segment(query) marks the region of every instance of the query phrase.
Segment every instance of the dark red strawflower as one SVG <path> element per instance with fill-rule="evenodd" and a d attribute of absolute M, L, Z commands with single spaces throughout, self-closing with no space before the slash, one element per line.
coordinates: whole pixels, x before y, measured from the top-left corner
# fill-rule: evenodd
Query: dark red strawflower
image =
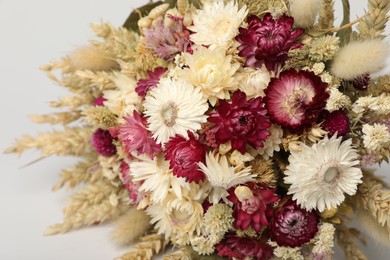
<path fill-rule="evenodd" d="M 215 124 L 210 130 L 214 133 L 218 144 L 226 143 L 226 142 L 231 140 L 232 148 L 239 151 L 243 154 L 246 152 L 246 144 L 248 144 L 255 148 L 259 147 L 263 147 L 263 141 L 271 134 L 268 130 L 271 124 L 269 120 L 266 116 L 267 112 L 262 101 L 261 97 L 249 100 L 247 100 L 245 93 L 240 91 L 233 92 L 231 103 L 220 99 L 219 104 L 216 108 L 216 112 L 211 114 L 208 119 L 211 122 Z"/>
<path fill-rule="evenodd" d="M 322 81 L 320 77 L 309 71 L 297 71 L 293 69 L 281 72 L 278 78 L 272 78 L 265 92 L 266 95 L 264 101 L 270 117 L 273 122 L 284 127 L 293 132 L 298 132 L 309 127 L 316 122 L 320 111 L 325 107 L 327 98 L 330 96 L 326 91 L 328 85 Z"/>
<path fill-rule="evenodd" d="M 369 84 L 370 76 L 367 74 L 363 76 L 355 79 L 352 82 L 354 88 L 358 90 L 366 90 L 368 88 Z"/>
<path fill-rule="evenodd" d="M 141 193 L 139 192 L 139 188 L 142 184 L 142 182 L 134 183 L 132 181 L 132 177 L 130 173 L 130 169 L 128 164 L 124 161 L 122 161 L 122 162 L 119 169 L 121 174 L 120 176 L 123 183 L 126 188 L 129 192 L 129 197 L 131 200 L 133 204 L 138 205 L 140 201 L 141 201 L 143 197 Z"/>
<path fill-rule="evenodd" d="M 106 99 L 105 99 L 103 95 L 100 95 L 100 96 L 95 99 L 97 100 L 95 100 L 93 105 L 96 107 L 97 106 L 104 106 L 104 101 L 108 100 Z"/>
<path fill-rule="evenodd" d="M 271 223 L 270 228 L 271 240 L 275 241 L 279 246 L 296 247 L 308 242 L 314 237 L 318 230 L 317 226 L 319 222 L 319 218 L 315 211 L 308 212 L 304 209 L 300 208 L 295 202 L 289 198 L 283 203 L 281 203 L 281 208 L 275 213 L 275 217 Z"/>
<path fill-rule="evenodd" d="M 247 188 L 250 189 L 253 195 L 248 197 L 248 196 L 243 198 L 236 194 L 230 190 L 229 194 L 228 199 L 233 202 L 234 206 L 233 216 L 235 219 L 235 227 L 244 230 L 251 226 L 258 232 L 260 232 L 262 227 L 268 226 L 269 220 L 273 215 L 273 211 L 272 207 L 275 202 L 279 201 L 279 197 L 275 193 L 275 189 L 262 189 L 258 187 L 255 187 L 253 183 L 249 183 Z"/>
<path fill-rule="evenodd" d="M 247 58 L 245 64 L 248 67 L 253 66 L 257 68 L 260 67 L 264 64 L 268 70 L 274 70 L 283 65 L 288 58 L 288 54 L 289 50 L 298 48 L 302 45 L 297 40 L 303 33 L 304 29 L 292 29 L 294 21 L 293 18 L 284 15 L 277 19 L 272 18 L 271 14 L 267 13 L 262 20 L 259 17 L 253 16 L 248 17 L 248 28 L 239 28 L 239 35 L 235 38 L 241 44 L 238 48 L 239 52 L 239 56 Z"/>
<path fill-rule="evenodd" d="M 116 154 L 116 147 L 113 143 L 113 138 L 108 130 L 100 129 L 99 127 L 94 133 L 92 137 L 92 144 L 96 151 L 101 155 L 108 157 L 112 156 Z"/>
<path fill-rule="evenodd" d="M 246 237 L 239 237 L 232 234 L 228 234 L 216 247 L 217 253 L 218 251 L 218 256 L 224 256 L 230 259 L 246 259 L 246 257 L 251 258 L 249 259 L 264 260 L 270 259 L 273 255 L 273 249 L 265 240 L 261 239 L 258 240 L 254 238 Z"/>
<path fill-rule="evenodd" d="M 137 151 L 139 155 L 145 153 L 151 158 L 153 158 L 153 154 L 154 152 L 158 153 L 161 152 L 161 145 L 157 144 L 155 139 L 152 138 L 150 131 L 147 130 L 147 122 L 146 118 L 142 116 L 135 110 L 133 112 L 133 117 L 129 116 L 124 117 L 126 123 L 119 126 L 116 130 L 118 134 L 118 138 L 122 146 L 124 151 L 128 154 L 134 151 Z"/>
<path fill-rule="evenodd" d="M 173 169 L 173 174 L 178 177 L 186 178 L 190 182 L 194 181 L 198 183 L 206 178 L 205 177 L 204 172 L 200 171 L 197 162 L 205 162 L 205 154 L 206 156 L 205 146 L 196 138 L 192 132 L 188 131 L 188 140 L 180 135 L 177 135 L 169 140 L 165 145 L 166 150 L 165 155 L 165 159 L 170 161 L 170 168 Z"/>
<path fill-rule="evenodd" d="M 337 137 L 343 136 L 347 134 L 350 130 L 349 119 L 347 115 L 343 110 L 339 110 L 331 112 L 330 112 L 326 110 L 322 111 L 319 117 L 319 121 L 321 122 L 322 120 L 322 128 L 326 131 L 328 132 L 328 137 L 332 137 L 333 135 L 337 133 Z"/>
<path fill-rule="evenodd" d="M 158 67 L 153 70 L 155 71 L 148 71 L 147 73 L 148 77 L 146 79 L 142 79 L 138 81 L 135 90 L 140 97 L 144 98 L 149 90 L 155 87 L 156 87 L 160 80 L 160 79 L 168 69 L 162 67 Z"/>

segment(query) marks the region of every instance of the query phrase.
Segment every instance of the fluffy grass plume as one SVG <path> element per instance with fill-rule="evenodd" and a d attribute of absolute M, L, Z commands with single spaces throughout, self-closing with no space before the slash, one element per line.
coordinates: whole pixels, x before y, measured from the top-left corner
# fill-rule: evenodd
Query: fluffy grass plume
<path fill-rule="evenodd" d="M 135 208 L 131 208 L 130 210 L 118 219 L 115 223 L 115 227 L 113 231 L 112 237 L 115 242 L 119 245 L 127 245 L 136 240 L 142 235 L 144 235 L 150 226 L 149 222 L 150 220 L 149 216 L 142 210 L 138 210 Z"/>
<path fill-rule="evenodd" d="M 386 63 L 386 58 L 389 53 L 389 46 L 385 41 L 377 39 L 373 39 L 360 42 L 352 42 L 344 46 L 336 55 L 332 63 L 331 68 L 331 72 L 336 76 L 343 79 L 349 80 L 353 79 L 369 74 L 379 71 L 385 67 Z"/>
<path fill-rule="evenodd" d="M 68 61 L 71 69 L 75 71 L 76 70 L 90 70 L 94 71 L 107 70 L 118 67 L 117 62 L 113 59 L 103 50 L 93 45 L 88 45 L 90 46 L 85 46 L 78 49 L 71 53 L 68 57 Z"/>
<path fill-rule="evenodd" d="M 293 0 L 290 6 L 290 10 L 291 16 L 295 17 L 294 18 L 294 24 L 298 27 L 307 28 L 313 26 L 316 18 L 318 16 L 321 6 L 322 0 Z"/>

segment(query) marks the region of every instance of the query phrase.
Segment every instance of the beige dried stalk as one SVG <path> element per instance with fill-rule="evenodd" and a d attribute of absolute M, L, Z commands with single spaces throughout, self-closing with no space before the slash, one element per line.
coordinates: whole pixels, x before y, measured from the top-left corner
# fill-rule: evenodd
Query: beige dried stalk
<path fill-rule="evenodd" d="M 79 77 L 79 79 L 81 83 L 84 88 L 92 88 L 96 87 L 101 91 L 102 91 L 115 88 L 115 84 L 112 80 L 113 76 L 113 72 L 107 71 L 97 71 L 85 70 L 83 71 L 76 71 L 74 74 L 75 77 Z"/>
<path fill-rule="evenodd" d="M 372 217 L 382 226 L 386 226 L 390 238 L 390 190 L 385 188 L 383 183 L 379 180 L 370 172 L 366 171 L 363 178 L 363 183 L 359 186 L 357 195 L 355 197 L 358 206 L 360 206 L 366 210 L 371 213 Z"/>
<path fill-rule="evenodd" d="M 371 81 L 368 89 L 369 93 L 375 96 L 379 96 L 382 92 L 389 93 L 390 95 L 390 76 L 388 75 L 380 77 L 379 77 L 377 81 Z"/>
<path fill-rule="evenodd" d="M 42 157 L 54 155 L 69 156 L 80 156 L 89 155 L 92 151 L 90 141 L 92 134 L 92 129 L 87 127 L 64 127 L 64 131 L 59 131 L 47 132 L 39 133 L 36 137 L 32 137 L 28 135 L 24 135 L 19 139 L 16 140 L 16 144 L 12 147 L 8 148 L 4 153 L 18 153 L 20 154 L 29 149 L 40 149 Z"/>
<path fill-rule="evenodd" d="M 96 98 L 95 96 L 90 93 L 81 93 L 76 96 L 66 96 L 62 97 L 57 101 L 50 101 L 49 105 L 54 108 L 66 108 L 72 111 L 76 110 L 83 106 L 87 104 L 92 104 Z"/>
<path fill-rule="evenodd" d="M 93 184 L 88 185 L 71 196 L 68 205 L 64 210 L 64 223 L 52 225 L 45 233 L 45 235 L 51 235 L 68 232 L 68 231 L 95 224 L 99 224 L 108 221 L 116 219 L 127 211 L 129 206 L 127 202 L 127 198 L 128 194 L 126 190 L 113 186 L 103 179 Z M 111 195 L 117 196 L 117 203 L 113 203 L 111 199 Z"/>
<path fill-rule="evenodd" d="M 334 12 L 334 0 L 323 0 L 322 3 L 318 20 L 318 28 L 324 30 L 329 29 L 334 27 L 334 19 L 335 21 Z"/>
<path fill-rule="evenodd" d="M 71 123 L 77 120 L 81 117 L 81 112 L 79 111 L 76 111 L 72 112 L 58 112 L 49 114 L 41 115 L 33 115 L 29 116 L 30 120 L 36 123 L 40 123 L 40 124 L 44 123 L 48 123 L 53 125 L 58 124 L 66 125 Z"/>
<path fill-rule="evenodd" d="M 134 246 L 135 250 L 127 253 L 115 259 L 116 260 L 147 260 L 152 259 L 153 256 L 157 254 L 162 250 L 164 250 L 164 249 L 168 242 L 169 241 L 165 240 L 163 236 L 155 234 L 151 234 L 153 235 L 148 235 L 141 238 L 140 237 L 140 242 L 135 245 Z"/>
<path fill-rule="evenodd" d="M 182 248 L 181 248 L 171 253 L 167 254 L 163 256 L 163 260 L 189 260 L 193 259 L 192 256 L 192 251 L 190 248 L 186 247 Z"/>
<path fill-rule="evenodd" d="M 108 108 L 99 106 L 93 107 L 95 106 L 90 106 L 85 108 L 82 112 L 82 114 L 84 117 L 83 119 L 93 126 L 104 129 L 107 129 L 115 125 L 118 119 Z"/>
<path fill-rule="evenodd" d="M 363 39 L 369 39 L 378 38 L 382 39 L 386 37 L 384 34 L 387 21 L 388 21 L 389 17 L 388 13 L 390 9 L 390 4 L 389 0 L 369 0 L 368 3 L 367 15 L 357 26 L 357 28 L 360 33 L 360 37 Z"/>
<path fill-rule="evenodd" d="M 342 224 L 338 224 L 336 230 L 336 237 L 339 244 L 344 251 L 346 260 L 367 260 L 367 258 L 360 249 L 355 240 L 359 238 L 360 232 L 353 228 L 349 228 Z"/>
<path fill-rule="evenodd" d="M 94 183 L 102 177 L 102 170 L 98 167 L 94 167 L 97 156 L 94 160 L 86 160 L 78 163 L 74 166 L 63 170 L 60 175 L 60 180 L 53 186 L 52 191 L 56 191 L 60 189 L 65 186 L 70 189 L 74 188 L 78 185 L 85 182 Z"/>

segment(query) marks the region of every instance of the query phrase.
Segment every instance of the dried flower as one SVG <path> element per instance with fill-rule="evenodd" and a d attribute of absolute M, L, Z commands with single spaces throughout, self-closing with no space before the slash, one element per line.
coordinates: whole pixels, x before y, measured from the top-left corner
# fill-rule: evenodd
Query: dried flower
<path fill-rule="evenodd" d="M 283 65 L 288 58 L 288 50 L 299 48 L 302 45 L 296 41 L 298 37 L 302 35 L 303 31 L 302 29 L 292 29 L 294 20 L 292 17 L 282 16 L 278 19 L 273 19 L 270 14 L 266 14 L 262 20 L 255 16 L 250 16 L 248 19 L 248 29 L 240 27 L 239 32 L 240 32 L 236 39 L 241 44 L 238 48 L 240 56 L 246 58 L 245 66 L 249 67 L 252 66 L 259 68 L 264 64 L 268 70 L 276 70 L 279 66 Z"/>
<path fill-rule="evenodd" d="M 94 133 L 92 137 L 92 144 L 96 151 L 100 154 L 104 156 L 108 157 L 112 156 L 116 154 L 116 147 L 113 143 L 113 138 L 108 130 L 104 130 L 99 128 Z"/>

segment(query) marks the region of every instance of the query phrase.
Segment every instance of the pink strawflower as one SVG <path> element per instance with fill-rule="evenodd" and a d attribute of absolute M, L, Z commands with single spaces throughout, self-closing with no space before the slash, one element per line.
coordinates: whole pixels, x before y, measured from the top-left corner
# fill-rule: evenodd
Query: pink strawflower
<path fill-rule="evenodd" d="M 132 181 L 132 177 L 130 173 L 130 169 L 128 164 L 126 162 L 122 161 L 120 165 L 120 171 L 121 175 L 120 176 L 123 183 L 126 188 L 129 192 L 129 197 L 131 200 L 133 204 L 138 205 L 141 200 L 142 200 L 143 196 L 139 191 L 139 188 L 142 184 L 142 182 L 134 183 Z"/>
<path fill-rule="evenodd" d="M 276 211 L 273 221 L 271 223 L 270 228 L 271 240 L 275 241 L 279 246 L 296 247 L 308 242 L 315 236 L 318 230 L 319 217 L 314 210 L 310 212 L 303 209 L 298 206 L 291 198 L 287 198 L 280 206 L 280 209 Z"/>
<path fill-rule="evenodd" d="M 247 258 L 259 260 L 265 260 L 270 259 L 273 255 L 273 248 L 263 239 L 258 239 L 247 237 L 239 237 L 232 234 L 228 234 L 216 247 L 217 253 L 218 251 L 218 256 L 224 256 L 230 259 L 247 259 Z"/>
<path fill-rule="evenodd" d="M 174 57 L 182 52 L 187 52 L 191 51 L 191 43 L 189 37 L 190 33 L 183 24 L 181 19 L 177 21 L 173 20 L 174 22 L 173 26 L 167 27 L 165 26 L 162 20 L 157 21 L 157 23 L 151 28 L 144 31 L 146 42 L 146 47 L 154 51 L 158 57 L 167 60 L 173 60 Z"/>
<path fill-rule="evenodd" d="M 238 37 L 236 35 L 236 40 L 241 44 L 238 48 L 239 52 L 239 56 L 247 58 L 245 64 L 246 67 L 254 66 L 255 68 L 259 68 L 264 64 L 268 70 L 275 70 L 284 64 L 288 58 L 288 54 L 289 50 L 298 48 L 302 45 L 297 40 L 303 33 L 304 29 L 292 29 L 294 20 L 293 18 L 284 15 L 277 19 L 272 18 L 271 14 L 267 13 L 262 20 L 255 16 L 250 16 L 248 19 L 248 28 L 240 28 Z"/>
<path fill-rule="evenodd" d="M 149 71 L 147 72 L 148 76 L 146 79 L 142 79 L 137 82 L 137 86 L 135 90 L 140 97 L 144 98 L 149 90 L 155 87 L 156 87 L 160 80 L 160 79 L 168 69 L 162 67 L 158 67 L 153 70 L 155 71 Z"/>
<path fill-rule="evenodd" d="M 327 98 L 330 96 L 326 91 L 328 85 L 322 81 L 320 77 L 309 71 L 297 71 L 293 69 L 281 72 L 278 78 L 272 78 L 265 92 L 266 96 L 264 101 L 270 117 L 273 122 L 286 128 L 293 132 L 299 132 L 299 131 L 309 127 L 316 122 L 320 111 L 325 107 Z"/>
<path fill-rule="evenodd" d="M 275 193 L 275 189 L 263 189 L 259 187 L 255 187 L 254 183 L 249 183 L 248 186 L 253 194 L 253 196 L 248 198 L 241 198 L 241 201 L 231 190 L 228 199 L 234 203 L 234 208 L 233 215 L 235 219 L 235 227 L 244 230 L 251 226 L 258 232 L 260 232 L 262 227 L 267 227 L 269 223 L 269 219 L 273 216 L 273 210 L 272 208 L 275 202 L 279 201 L 279 197 Z"/>
<path fill-rule="evenodd" d="M 99 127 L 94 133 L 92 137 L 92 144 L 96 151 L 101 155 L 108 157 L 112 156 L 116 154 L 116 147 L 113 143 L 113 138 L 108 130 L 100 129 Z"/>
<path fill-rule="evenodd" d="M 332 137 L 333 135 L 337 133 L 337 137 L 343 136 L 347 134 L 349 132 L 350 128 L 349 123 L 349 119 L 347 115 L 343 110 L 339 110 L 331 112 L 325 110 L 321 112 L 319 121 L 322 121 L 322 128 L 326 131 L 328 132 L 328 137 Z"/>
<path fill-rule="evenodd" d="M 147 122 L 146 118 L 142 116 L 135 110 L 133 112 L 133 116 L 128 116 L 124 117 L 126 123 L 119 126 L 117 130 L 118 132 L 118 138 L 122 145 L 124 151 L 128 154 L 136 150 L 140 154 L 147 154 L 151 158 L 153 158 L 153 154 L 154 152 L 158 153 L 161 152 L 161 145 L 157 144 L 155 140 L 152 137 L 151 132 L 147 130 Z"/>
<path fill-rule="evenodd" d="M 103 95 L 100 95 L 100 96 L 95 99 L 97 100 L 95 100 L 93 105 L 96 107 L 97 106 L 104 106 L 104 101 L 108 100 L 106 99 L 105 99 Z"/>
<path fill-rule="evenodd" d="M 180 135 L 177 135 L 169 140 L 165 145 L 166 150 L 165 153 L 165 159 L 170 161 L 170 168 L 173 169 L 173 174 L 178 177 L 186 178 L 190 182 L 194 181 L 197 183 L 204 180 L 205 176 L 203 172 L 199 169 L 198 162 L 205 163 L 205 157 L 206 153 L 205 146 L 196 138 L 192 132 L 188 131 L 188 140 Z"/>
<path fill-rule="evenodd" d="M 237 150 L 244 154 L 246 151 L 246 144 L 248 144 L 255 148 L 263 147 L 263 141 L 271 134 L 268 130 L 271 124 L 269 120 L 266 116 L 267 112 L 262 101 L 261 97 L 249 100 L 246 99 L 246 93 L 239 91 L 234 92 L 230 103 L 224 100 L 220 100 L 218 106 L 216 106 L 216 112 L 211 114 L 208 119 L 211 122 L 215 124 L 211 130 L 215 135 L 218 144 L 226 143 L 226 142 L 231 140 L 232 148 Z"/>

